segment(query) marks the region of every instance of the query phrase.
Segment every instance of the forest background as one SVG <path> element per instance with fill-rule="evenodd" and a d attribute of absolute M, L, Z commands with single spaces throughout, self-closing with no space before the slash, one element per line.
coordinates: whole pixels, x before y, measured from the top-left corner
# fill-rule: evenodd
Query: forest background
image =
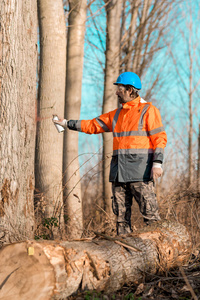
<path fill-rule="evenodd" d="M 52 0 L 24 1 L 7 1 L 1 3 L 1 60 L 2 64 L 1 75 L 1 181 L 0 220 L 2 244 L 26 238 L 73 238 L 91 234 L 93 228 L 100 228 L 104 232 L 115 233 L 114 217 L 111 208 L 111 188 L 108 182 L 109 165 L 112 152 L 112 138 L 108 135 L 90 136 L 73 132 L 58 133 L 52 122 L 52 115 L 56 114 L 67 119 L 91 119 L 118 106 L 113 83 L 122 71 L 133 71 L 141 77 L 142 84 L 141 97 L 159 107 L 168 137 L 168 144 L 165 151 L 164 174 L 162 179 L 155 184 L 162 218 L 175 219 L 186 225 L 191 234 L 194 245 L 198 244 L 200 176 L 199 99 L 200 84 L 199 75 L 199 63 L 200 47 L 198 41 L 199 31 L 200 5 L 199 1 L 169 1 L 158 0 L 114 1 L 56 1 Z M 133 208 L 132 226 L 135 231 L 144 225 L 135 202 Z"/>

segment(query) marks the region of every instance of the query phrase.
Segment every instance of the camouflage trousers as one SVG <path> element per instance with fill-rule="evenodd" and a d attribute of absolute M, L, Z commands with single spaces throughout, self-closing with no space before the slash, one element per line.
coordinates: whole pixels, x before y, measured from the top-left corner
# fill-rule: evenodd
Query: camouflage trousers
<path fill-rule="evenodd" d="M 125 183 L 113 182 L 112 187 L 113 195 L 112 206 L 114 214 L 117 216 L 117 235 L 129 233 L 131 232 L 131 211 L 132 201 L 133 197 L 134 197 L 139 206 L 140 211 L 144 219 L 144 222 L 148 225 L 153 222 L 161 219 L 158 212 L 158 206 L 156 196 L 154 190 L 154 185 L 152 181 L 147 182 L 135 182 Z"/>

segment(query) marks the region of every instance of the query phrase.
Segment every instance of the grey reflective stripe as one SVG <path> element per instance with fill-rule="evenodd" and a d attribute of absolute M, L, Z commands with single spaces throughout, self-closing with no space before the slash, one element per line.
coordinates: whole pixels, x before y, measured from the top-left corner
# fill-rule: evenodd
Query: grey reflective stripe
<path fill-rule="evenodd" d="M 105 132 L 110 132 L 110 131 L 106 124 L 98 117 L 94 119 L 98 122 L 98 123 L 103 129 Z"/>
<path fill-rule="evenodd" d="M 164 131 L 164 127 L 163 126 L 158 128 L 157 128 L 150 131 L 149 130 L 149 134 L 150 136 L 161 132 Z"/>
<path fill-rule="evenodd" d="M 118 120 L 118 118 L 122 108 L 121 108 L 117 109 L 117 110 L 114 116 L 112 124 L 112 131 L 114 132 L 115 127 Z"/>
<path fill-rule="evenodd" d="M 81 120 L 78 120 L 76 124 L 77 131 L 81 131 Z"/>
<path fill-rule="evenodd" d="M 117 133 L 119 132 L 113 132 L 113 137 L 121 137 L 136 136 L 147 136 L 149 135 L 148 132 L 140 130 L 138 131 L 133 131 L 121 132 Z"/>
<path fill-rule="evenodd" d="M 164 153 L 164 149 L 162 148 L 156 148 L 154 152 L 154 155 L 153 160 L 155 161 L 156 160 L 160 160 L 162 162 L 163 161 Z"/>
<path fill-rule="evenodd" d="M 146 112 L 149 107 L 149 104 L 146 104 L 143 108 L 142 112 L 140 116 L 138 127 L 138 130 L 142 130 L 143 126 L 143 119 Z"/>
<path fill-rule="evenodd" d="M 154 150 L 152 149 L 117 149 L 119 150 L 114 150 L 113 153 L 113 155 L 126 154 L 145 154 L 154 153 Z"/>
<path fill-rule="evenodd" d="M 158 153 L 162 153 L 163 154 L 164 153 L 164 149 L 162 148 L 157 147 L 154 152 L 154 154 Z"/>

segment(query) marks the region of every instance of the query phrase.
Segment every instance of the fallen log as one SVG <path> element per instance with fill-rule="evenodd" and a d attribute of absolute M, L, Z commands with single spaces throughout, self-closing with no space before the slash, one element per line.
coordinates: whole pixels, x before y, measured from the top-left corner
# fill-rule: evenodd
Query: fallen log
<path fill-rule="evenodd" d="M 89 241 L 27 241 L 6 245 L 0 251 L 0 299 L 6 300 L 8 299 L 23 300 L 32 299 L 36 300 L 57 299 L 64 299 L 80 290 L 93 290 L 104 291 L 108 293 L 116 291 L 126 284 L 133 283 L 138 284 L 143 281 L 145 276 L 149 274 L 153 275 L 160 271 L 165 271 L 177 266 L 184 264 L 188 259 L 191 252 L 191 243 L 189 235 L 185 227 L 177 222 L 164 221 L 156 223 L 156 226 L 145 229 L 139 233 L 132 234 L 122 238 L 115 237 L 110 240 L 103 238 L 94 239 Z"/>

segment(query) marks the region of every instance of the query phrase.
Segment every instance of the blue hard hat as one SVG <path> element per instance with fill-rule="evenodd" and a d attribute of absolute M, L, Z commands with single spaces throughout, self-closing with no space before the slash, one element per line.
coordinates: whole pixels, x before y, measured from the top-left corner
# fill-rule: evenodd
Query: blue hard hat
<path fill-rule="evenodd" d="M 120 74 L 118 78 L 117 77 L 117 81 L 113 84 L 116 85 L 120 84 L 125 85 L 130 85 L 139 90 L 142 88 L 141 82 L 139 76 L 136 74 L 132 72 L 125 72 L 121 74 Z"/>

